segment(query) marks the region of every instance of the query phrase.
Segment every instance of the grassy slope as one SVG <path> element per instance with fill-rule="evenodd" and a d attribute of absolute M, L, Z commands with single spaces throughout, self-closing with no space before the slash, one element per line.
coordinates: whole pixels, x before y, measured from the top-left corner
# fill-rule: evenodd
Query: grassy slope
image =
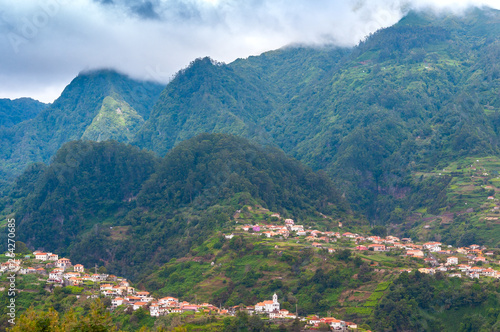
<path fill-rule="evenodd" d="M 500 217 L 499 210 L 494 209 L 499 205 L 497 194 L 500 190 L 500 158 L 495 156 L 487 157 L 470 157 L 462 158 L 449 164 L 445 167 L 426 172 L 416 172 L 412 174 L 415 179 L 425 179 L 449 177 L 450 183 L 444 188 L 446 199 L 435 213 L 429 213 L 426 208 L 420 208 L 407 217 L 407 224 L 396 226 L 397 228 L 410 226 L 414 228 L 410 233 L 422 240 L 442 240 L 446 243 L 454 245 L 467 245 L 473 242 L 479 242 L 492 247 L 500 247 Z M 469 235 L 470 239 L 465 238 L 466 234 L 473 234 Z M 487 198 L 493 196 L 493 201 Z M 424 228 L 427 224 L 428 228 Z"/>

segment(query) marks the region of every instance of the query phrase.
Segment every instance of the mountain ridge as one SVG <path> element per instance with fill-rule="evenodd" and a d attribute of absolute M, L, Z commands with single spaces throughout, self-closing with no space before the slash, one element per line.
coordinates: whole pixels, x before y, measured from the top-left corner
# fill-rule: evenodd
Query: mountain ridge
<path fill-rule="evenodd" d="M 187 252 L 192 245 L 214 231 L 225 227 L 236 210 L 246 204 L 261 205 L 278 211 L 284 215 L 292 215 L 299 220 L 318 220 L 327 224 L 336 220 L 352 221 L 352 225 L 364 225 L 364 220 L 353 215 L 348 205 L 325 174 L 316 173 L 276 149 L 261 147 L 242 138 L 225 134 L 201 134 L 178 145 L 161 159 L 150 152 L 114 141 L 97 142 L 81 141 L 67 143 L 59 150 L 51 164 L 28 169 L 18 180 L 13 190 L 18 196 L 15 217 L 19 222 L 19 238 L 29 246 L 61 252 L 87 265 L 101 261 L 106 262 L 106 266 L 126 276 L 135 278 L 153 269 L 154 265 Z M 151 261 L 145 257 L 155 257 Z"/>
<path fill-rule="evenodd" d="M 7 181 L 20 173 L 30 162 L 47 162 L 65 142 L 80 139 L 87 128 L 100 110 L 105 97 L 110 96 L 120 99 L 127 103 L 143 118 L 148 118 L 150 109 L 163 88 L 160 84 L 149 82 L 133 80 L 112 70 L 99 70 L 87 72 L 76 77 L 64 90 L 59 98 L 33 118 L 1 131 L 0 136 L 0 142 L 4 148 L 0 150 L 0 176 Z"/>
<path fill-rule="evenodd" d="M 408 206 L 409 202 L 397 202 L 405 192 L 414 190 L 415 185 L 407 180 L 415 169 L 429 169 L 467 155 L 489 155 L 499 152 L 498 123 L 498 67 L 485 59 L 493 59 L 498 50 L 497 28 L 500 14 L 494 10 L 478 10 L 463 17 L 454 15 L 439 17 L 425 12 L 411 13 L 394 26 L 376 32 L 353 49 L 325 48 L 318 49 L 288 48 L 217 66 L 192 66 L 181 72 L 166 88 L 176 95 L 163 94 L 153 113 L 139 133 L 136 144 L 162 154 L 177 143 L 173 137 L 189 138 L 201 131 L 242 132 L 242 136 L 277 146 L 315 169 L 324 169 L 347 194 L 350 200 L 358 202 L 357 207 L 377 222 L 387 222 L 395 209 Z M 243 114 L 238 118 L 258 129 L 252 134 L 239 122 L 231 122 L 229 107 L 210 101 L 220 99 L 219 91 L 225 91 L 225 99 L 234 100 L 253 111 L 248 116 Z M 179 84 L 182 80 L 202 78 L 217 71 L 220 77 L 210 82 L 214 87 L 210 89 L 200 84 L 198 89 Z M 172 116 L 183 116 L 190 113 L 188 126 L 175 126 L 170 135 L 158 135 L 153 128 L 169 128 Z M 260 104 L 259 91 L 244 90 L 249 86 L 258 87 L 267 92 L 266 104 Z M 220 78 L 230 70 L 240 79 L 240 84 Z M 194 113 L 196 109 L 211 109 L 213 113 Z M 214 122 L 228 124 L 223 128 L 216 128 Z M 230 115 L 214 117 L 207 114 L 222 114 L 227 111 Z M 485 33 L 486 38 L 479 38 L 473 34 Z M 478 27 L 471 33 L 467 32 L 471 26 Z M 199 108 L 193 101 L 204 101 Z M 249 93 L 253 93 L 249 101 L 244 100 Z M 485 107 L 492 111 L 483 112 Z"/>

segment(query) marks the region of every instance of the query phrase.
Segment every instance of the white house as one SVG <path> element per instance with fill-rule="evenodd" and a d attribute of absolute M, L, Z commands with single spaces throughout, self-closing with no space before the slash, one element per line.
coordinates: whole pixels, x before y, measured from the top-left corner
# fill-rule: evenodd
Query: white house
<path fill-rule="evenodd" d="M 48 254 L 43 252 L 39 252 L 35 254 L 35 259 L 44 261 L 48 259 Z"/>
<path fill-rule="evenodd" d="M 71 261 L 69 259 L 65 258 L 62 258 L 56 261 L 56 265 L 57 267 L 65 269 L 71 266 Z"/>
<path fill-rule="evenodd" d="M 449 269 L 445 266 L 442 265 L 440 266 L 435 270 L 442 272 L 447 272 L 448 270 Z"/>
<path fill-rule="evenodd" d="M 102 291 L 107 290 L 113 290 L 113 285 L 109 284 L 101 284 L 100 286 L 100 290 Z"/>
<path fill-rule="evenodd" d="M 436 252 L 441 251 L 441 246 L 442 244 L 438 242 L 426 242 L 428 243 L 424 243 L 423 246 L 424 249 L 427 249 L 432 252 Z"/>
<path fill-rule="evenodd" d="M 76 264 L 74 267 L 74 271 L 77 272 L 82 272 L 83 274 L 84 270 L 84 266 L 80 264 Z"/>
<path fill-rule="evenodd" d="M 56 254 L 49 253 L 48 256 L 48 260 L 53 261 L 57 261 L 58 259 L 58 255 Z"/>
<path fill-rule="evenodd" d="M 149 298 L 149 295 L 150 293 L 146 291 L 139 291 L 141 292 L 136 292 L 136 296 L 137 296 L 143 299 Z"/>
<path fill-rule="evenodd" d="M 63 270 L 57 268 L 55 269 L 49 273 L 49 281 L 54 281 L 58 282 L 62 281 Z"/>
<path fill-rule="evenodd" d="M 150 312 L 150 316 L 155 317 L 159 317 L 160 315 L 160 307 L 157 302 L 152 302 L 149 308 Z"/>
<path fill-rule="evenodd" d="M 137 302 L 133 304 L 133 310 L 137 310 L 142 307 L 146 306 L 148 304 L 145 302 Z"/>
<path fill-rule="evenodd" d="M 114 308 L 115 306 L 115 308 L 123 304 L 124 303 L 124 299 L 119 297 L 115 297 L 117 298 L 112 299 L 111 303 Z"/>
<path fill-rule="evenodd" d="M 65 273 L 64 276 L 65 279 L 69 279 L 75 277 L 80 277 L 80 273 L 76 272 L 67 272 L 69 273 Z"/>
<path fill-rule="evenodd" d="M 173 297 L 165 297 L 158 300 L 159 304 L 161 305 L 165 304 L 171 306 L 178 303 L 178 299 Z"/>
<path fill-rule="evenodd" d="M 447 258 L 447 264 L 450 265 L 457 265 L 458 263 L 458 258 L 459 257 L 451 256 Z"/>
<path fill-rule="evenodd" d="M 442 246 L 436 246 L 429 248 L 429 251 L 432 252 L 440 252 L 442 250 L 441 247 Z"/>

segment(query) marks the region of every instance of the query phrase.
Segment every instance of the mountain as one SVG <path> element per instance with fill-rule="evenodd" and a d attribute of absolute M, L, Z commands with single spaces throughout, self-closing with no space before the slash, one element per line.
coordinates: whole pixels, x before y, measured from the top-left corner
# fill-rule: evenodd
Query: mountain
<path fill-rule="evenodd" d="M 466 156 L 485 156 L 499 153 L 500 100 L 498 96 L 500 72 L 495 60 L 499 53 L 499 11 L 487 9 L 470 9 L 464 16 L 411 12 L 394 26 L 375 32 L 353 49 L 290 47 L 226 64 L 217 63 L 207 58 L 194 61 L 187 69 L 180 71 L 163 92 L 150 117 L 136 136 L 135 144 L 153 150 L 161 155 L 184 139 L 205 131 L 236 133 L 263 143 L 277 146 L 315 169 L 323 169 L 333 178 L 355 207 L 377 223 L 401 223 L 408 215 L 401 215 L 400 210 L 411 211 L 421 208 L 428 197 L 423 193 L 418 197 L 418 187 L 431 186 L 424 178 L 421 182 L 413 176 L 417 171 L 435 169 Z M 448 205 L 446 199 L 435 205 L 434 212 Z"/>
<path fill-rule="evenodd" d="M 175 76 L 155 102 L 154 93 L 142 109 L 130 96 L 132 85 L 122 84 L 126 79 L 113 72 L 85 73 L 68 86 L 59 105 L 74 105 L 81 113 L 52 105 L 34 118 L 4 131 L 2 140 L 13 132 L 24 138 L 21 128 L 34 135 L 29 123 L 42 123 L 68 130 L 58 134 L 62 148 L 43 130 L 37 129 L 43 140 L 31 142 L 26 151 L 46 151 L 45 162 L 31 163 L 16 179 L 5 202 L 14 213 L 17 238 L 33 248 L 56 252 L 88 267 L 99 265 L 115 275 L 128 277 L 156 297 L 174 296 L 194 302 L 209 301 L 217 305 L 252 305 L 276 292 L 286 310 L 335 316 L 361 323 L 360 330 L 400 331 L 421 330 L 463 331 L 498 330 L 499 296 L 496 281 L 490 276 L 454 278 L 446 263 L 451 254 L 459 256 L 462 264 L 472 264 L 471 253 L 477 253 L 475 268 L 498 270 L 500 227 L 498 195 L 500 191 L 499 101 L 500 11 L 472 9 L 460 16 L 411 11 L 398 24 L 370 35 L 355 48 L 317 47 L 288 47 L 224 65 L 208 58 L 198 59 Z M 365 236 L 395 234 L 411 237 L 417 245 L 425 241 L 441 241 L 446 251 L 428 252 L 426 259 L 411 256 L 399 245 L 386 252 L 362 250 L 347 236 L 314 244 L 304 237 L 282 239 L 257 236 L 253 230 L 243 231 L 242 224 L 266 224 L 290 217 L 307 228 L 333 231 L 354 232 Z M 172 315 L 155 320 L 144 311 L 114 310 L 114 319 L 129 330 L 157 326 L 185 325 L 192 330 L 247 327 L 243 315 L 211 319 L 204 316 Z M 62 312 L 73 305 L 85 312 L 87 304 L 76 298 L 77 288 L 47 292 L 36 275 L 18 276 L 19 284 L 30 292 L 20 292 L 18 307 L 57 305 Z M 444 245 L 467 246 L 474 244 L 485 250 L 460 252 Z M 433 274 L 426 274 L 433 257 L 444 264 Z M 57 113 L 51 121 L 40 122 L 48 108 Z M 317 245 L 337 250 L 334 254 Z M 10 285 L 4 275 L 2 287 Z M 7 304 L 5 293 L 0 302 Z"/>
<path fill-rule="evenodd" d="M 112 96 L 108 96 L 103 99 L 101 110 L 99 112 L 94 118 L 83 134 L 82 139 L 92 140 L 98 142 L 112 139 L 123 142 L 127 142 L 131 141 L 134 135 L 144 122 L 144 118 L 140 115 L 124 101 L 116 101 Z"/>
<path fill-rule="evenodd" d="M 18 196 L 16 218 L 19 222 L 19 238 L 29 246 L 62 253 L 87 265 L 102 262 L 117 274 L 136 277 L 153 269 L 155 265 L 184 254 L 194 245 L 213 232 L 224 228 L 235 211 L 246 205 L 258 205 L 304 221 L 318 220 L 326 226 L 336 221 L 362 225 L 364 220 L 354 218 L 345 201 L 324 173 L 316 173 L 274 148 L 263 148 L 235 136 L 220 134 L 202 134 L 180 144 L 161 159 L 149 152 L 114 141 L 101 142 L 81 141 L 66 143 L 56 154 L 51 164 L 29 168 L 17 181 L 12 192 Z"/>
<path fill-rule="evenodd" d="M 0 99 L 0 127 L 4 127 L 6 128 L 11 127 L 23 121 L 28 120 L 35 117 L 39 113 L 48 106 L 48 105 L 32 99 L 30 98 L 20 98 L 15 100 L 7 99 Z"/>
<path fill-rule="evenodd" d="M 97 139 L 103 139 L 112 138 L 127 141 L 143 121 L 148 118 L 151 107 L 156 101 L 164 86 L 156 83 L 135 80 L 111 70 L 100 70 L 82 73 L 71 82 L 64 90 L 59 98 L 52 104 L 41 111 L 36 117 L 0 131 L 0 140 L 2 148 L 0 152 L 0 176 L 3 181 L 7 182 L 20 173 L 29 164 L 33 162 L 47 162 L 65 142 L 82 138 Z"/>
<path fill-rule="evenodd" d="M 476 238 L 495 246 L 495 237 L 487 235 L 500 231 L 498 224 L 483 222 L 488 216 L 481 195 L 470 196 L 466 189 L 456 192 L 456 183 L 462 183 L 463 175 L 442 170 L 463 168 L 466 162 L 499 154 L 500 103 L 499 96 L 500 70 L 495 60 L 500 53 L 499 34 L 500 11 L 485 8 L 468 10 L 463 16 L 412 11 L 395 25 L 372 34 L 354 48 L 292 46 L 225 64 L 207 58 L 197 59 L 187 68 L 179 72 L 158 97 L 161 87 L 149 88 L 147 84 L 131 80 L 111 71 L 84 73 L 73 81 L 58 100 L 35 118 L 2 131 L 2 179 L 10 179 L 32 161 L 47 161 L 64 142 L 81 138 L 99 141 L 113 139 L 134 144 L 163 156 L 182 141 L 204 132 L 228 133 L 245 137 L 263 145 L 276 147 L 316 170 L 324 170 L 356 211 L 362 213 L 374 224 L 388 225 L 398 235 L 426 237 L 436 240 L 447 238 L 463 242 Z M 433 232 L 422 231 L 428 220 L 447 220 L 456 214 L 459 233 L 436 227 Z M 489 167 L 490 172 L 480 173 L 482 183 L 474 183 L 474 191 L 487 184 L 495 191 L 494 174 L 500 169 Z M 142 101 L 134 97 L 142 87 Z M 465 233 L 471 234 L 460 240 Z"/>
<path fill-rule="evenodd" d="M 282 50 L 265 53 L 257 57 L 251 57 L 247 60 L 239 60 L 229 65 L 222 64 L 208 58 L 201 58 L 193 61 L 189 67 L 179 72 L 167 86 L 153 110 L 150 118 L 141 129 L 135 139 L 136 144 L 154 151 L 162 155 L 182 140 L 192 137 L 202 132 L 219 132 L 237 134 L 265 144 L 274 144 L 274 139 L 270 132 L 270 127 L 282 128 L 283 117 L 292 116 L 281 109 L 288 99 L 295 98 L 308 82 L 317 83 L 324 73 L 338 62 L 346 51 L 334 48 L 318 50 L 309 48 L 287 48 Z"/>

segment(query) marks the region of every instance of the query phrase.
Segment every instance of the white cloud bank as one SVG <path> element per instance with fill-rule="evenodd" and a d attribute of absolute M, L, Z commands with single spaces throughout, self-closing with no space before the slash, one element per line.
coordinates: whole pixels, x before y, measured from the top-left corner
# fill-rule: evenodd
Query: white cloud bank
<path fill-rule="evenodd" d="M 419 9 L 429 7 L 439 10 L 447 9 L 458 12 L 472 5 L 486 5 L 500 10 L 500 0 L 417 0 L 413 1 L 395 0 L 208 0 L 53 0 L 5 0 L 0 5 L 0 98 L 14 98 L 27 96 L 47 102 L 51 102 L 60 95 L 65 85 L 81 71 L 87 69 L 111 67 L 135 77 L 166 82 L 174 73 L 197 57 L 208 56 L 220 61 L 229 62 L 239 57 L 254 55 L 292 43 L 321 44 L 326 42 L 346 46 L 353 46 L 368 34 L 397 22 L 405 12 L 412 8 Z"/>

